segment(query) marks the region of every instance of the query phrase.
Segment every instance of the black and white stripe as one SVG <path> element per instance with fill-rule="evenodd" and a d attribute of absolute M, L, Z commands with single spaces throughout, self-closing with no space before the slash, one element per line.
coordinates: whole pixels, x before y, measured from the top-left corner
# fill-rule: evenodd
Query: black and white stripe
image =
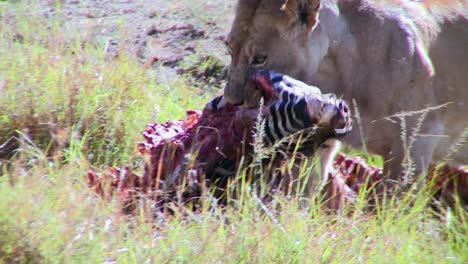
<path fill-rule="evenodd" d="M 224 107 L 227 103 L 227 101 L 223 98 L 225 97 L 221 95 L 221 96 L 216 97 L 210 100 L 205 107 L 206 108 L 211 110 L 216 111 Z"/>
<path fill-rule="evenodd" d="M 286 75 L 280 74 L 272 71 L 268 71 L 275 98 L 265 106 L 262 114 L 265 123 L 264 132 L 264 143 L 270 146 L 288 137 L 286 144 L 294 147 L 298 143 L 297 138 L 299 137 L 298 132 L 302 131 L 303 147 L 307 147 L 311 144 L 320 144 L 323 138 L 329 137 L 333 134 L 337 135 L 346 134 L 351 128 L 347 126 L 333 131 L 323 131 L 329 134 L 320 134 L 315 135 L 316 126 L 325 115 L 335 114 L 340 110 L 342 102 L 333 95 L 329 94 L 325 95 L 316 87 L 305 84 Z M 222 95 L 213 99 L 207 104 L 206 108 L 216 111 L 226 106 L 227 102 Z M 333 107 L 333 111 L 326 109 L 328 107 Z M 297 137 L 290 137 L 291 135 L 297 135 Z"/>
<path fill-rule="evenodd" d="M 265 121 L 265 132 L 268 144 L 272 144 L 286 137 L 296 133 L 306 128 L 313 126 L 313 121 L 308 113 L 307 104 L 307 96 L 311 94 L 320 94 L 319 89 L 315 90 L 309 86 L 305 87 L 304 83 L 296 81 L 285 75 L 271 73 L 273 76 L 271 78 L 274 90 L 278 98 L 274 103 L 270 105 L 264 115 Z"/>

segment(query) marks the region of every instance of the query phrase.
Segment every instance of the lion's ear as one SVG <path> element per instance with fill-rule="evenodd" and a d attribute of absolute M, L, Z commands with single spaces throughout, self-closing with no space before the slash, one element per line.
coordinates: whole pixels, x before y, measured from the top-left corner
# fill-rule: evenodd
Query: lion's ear
<path fill-rule="evenodd" d="M 318 15 L 320 7 L 320 0 L 285 0 L 284 4 L 282 5 L 281 10 L 285 12 L 285 13 L 288 18 L 290 25 L 296 25 L 299 23 L 303 25 L 307 26 L 308 30 L 312 31 L 316 25 L 318 21 Z"/>

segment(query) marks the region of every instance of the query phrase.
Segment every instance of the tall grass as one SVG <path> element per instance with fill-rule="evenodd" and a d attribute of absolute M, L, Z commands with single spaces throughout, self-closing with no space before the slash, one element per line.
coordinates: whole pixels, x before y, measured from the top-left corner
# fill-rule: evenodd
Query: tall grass
<path fill-rule="evenodd" d="M 179 207 L 171 217 L 155 217 L 148 204 L 142 202 L 134 216 L 121 215 L 118 196 L 108 203 L 99 198 L 88 188 L 84 176 L 90 165 L 102 170 L 106 165 L 130 163 L 134 154 L 134 145 L 146 123 L 181 117 L 187 108 L 201 108 L 205 101 L 183 76 L 173 79 L 158 71 L 158 76 L 152 76 L 122 52 L 117 59 L 108 59 L 103 52 L 103 42 L 85 31 L 64 30 L 61 15 L 46 18 L 36 11 L 40 9 L 31 2 L 1 2 L 0 8 L 0 146 L 10 155 L 0 162 L 0 261 L 7 263 L 17 262 L 44 263 L 260 263 L 467 263 L 467 218 L 463 209 L 456 211 L 440 208 L 436 213 L 427 208 L 429 194 L 422 190 L 402 198 L 388 197 L 371 212 L 367 212 L 360 194 L 353 210 L 348 208 L 338 213 L 325 213 L 317 203 L 302 207 L 299 197 L 276 195 L 265 205 L 245 183 L 239 189 L 240 199 L 225 208 L 205 204 L 198 213 Z"/>
<path fill-rule="evenodd" d="M 216 262 L 257 263 L 315 263 L 319 262 L 344 263 L 464 263 L 468 260 L 466 254 L 466 238 L 467 222 L 463 215 L 455 215 L 450 211 L 442 211 L 438 216 L 427 209 L 428 195 L 423 191 L 399 200 L 390 198 L 371 213 L 362 208 L 329 214 L 323 212 L 317 204 L 301 208 L 299 199 L 277 195 L 267 204 L 261 204 L 254 193 L 248 187 L 241 188 L 243 198 L 226 208 L 205 206 L 196 214 L 179 206 L 174 215 L 166 218 L 156 217 L 142 205 L 134 216 L 125 216 L 120 213 L 118 198 L 108 203 L 96 197 L 87 187 L 82 176 L 86 161 L 76 160 L 58 168 L 38 156 L 39 151 L 34 155 L 37 160 L 25 173 L 8 173 L 0 178 L 0 222 L 2 228 L 0 234 L 0 249 L 6 262 L 19 256 L 25 259 L 79 263 L 114 261 L 120 263 L 173 262 L 210 263 Z M 24 167 L 18 165 L 13 167 L 18 170 Z M 359 200 L 357 204 L 366 204 Z"/>

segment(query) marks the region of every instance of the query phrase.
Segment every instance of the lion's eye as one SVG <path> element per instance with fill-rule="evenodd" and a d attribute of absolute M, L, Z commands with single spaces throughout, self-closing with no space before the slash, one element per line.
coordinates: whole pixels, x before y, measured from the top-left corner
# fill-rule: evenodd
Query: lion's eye
<path fill-rule="evenodd" d="M 267 58 L 266 56 L 255 56 L 252 61 L 252 66 L 258 68 L 258 67 L 262 67 L 266 64 Z"/>

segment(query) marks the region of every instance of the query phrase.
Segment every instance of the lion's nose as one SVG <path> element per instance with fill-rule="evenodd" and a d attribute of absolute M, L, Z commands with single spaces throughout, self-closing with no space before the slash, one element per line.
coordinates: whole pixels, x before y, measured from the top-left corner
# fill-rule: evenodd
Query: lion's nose
<path fill-rule="evenodd" d="M 229 82 L 225 85 L 224 92 L 224 97 L 230 104 L 235 105 L 240 105 L 244 103 L 244 100 L 243 89 L 236 88 L 230 80 L 227 81 Z"/>

